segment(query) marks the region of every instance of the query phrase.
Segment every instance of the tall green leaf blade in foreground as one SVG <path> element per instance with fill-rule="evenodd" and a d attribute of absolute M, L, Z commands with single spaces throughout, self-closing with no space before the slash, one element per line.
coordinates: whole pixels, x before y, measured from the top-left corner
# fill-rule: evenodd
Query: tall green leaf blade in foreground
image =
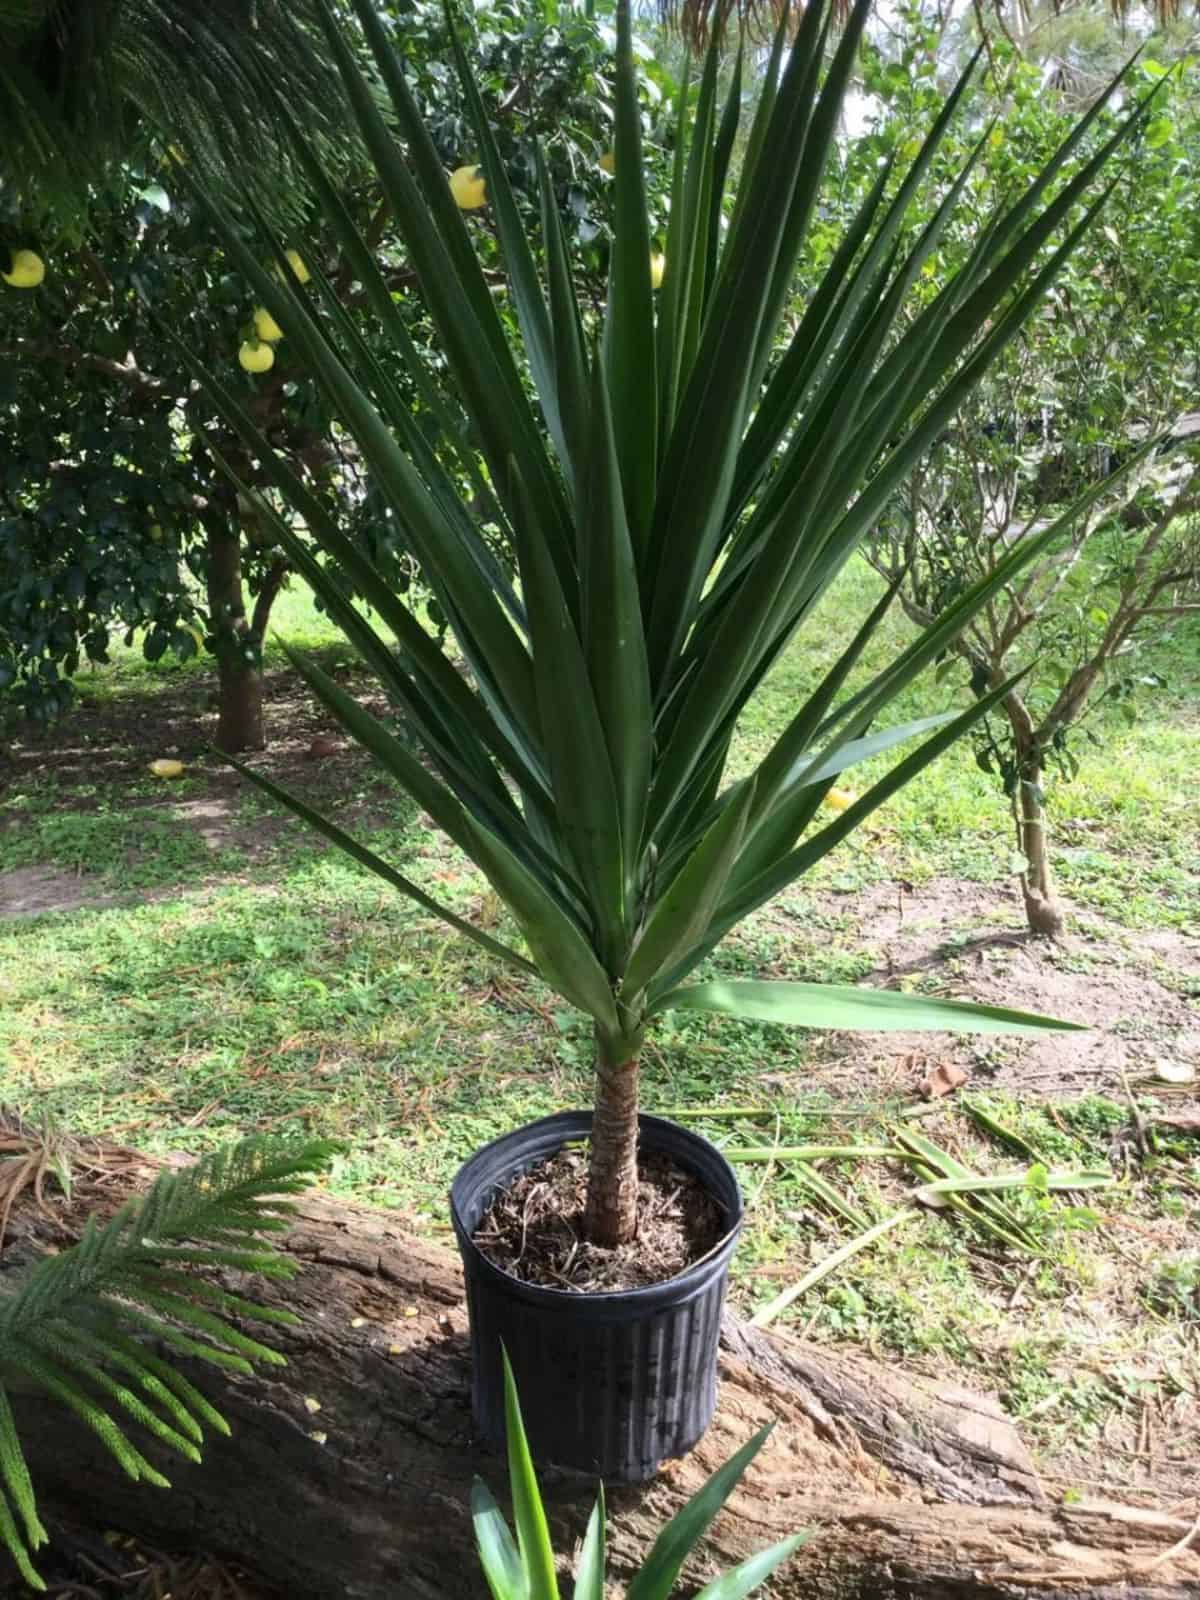
<path fill-rule="evenodd" d="M 799 1548 L 811 1537 L 807 1534 L 798 1534 L 781 1541 L 749 1558 L 737 1567 L 713 1580 L 697 1593 L 696 1600 L 742 1600 L 761 1584 Z"/>
<path fill-rule="evenodd" d="M 725 1463 L 670 1521 L 659 1535 L 648 1557 L 629 1585 L 626 1600 L 671 1600 L 674 1585 L 689 1554 L 693 1551 L 744 1475 L 751 1462 L 761 1449 L 772 1431 L 770 1424 L 758 1432 Z"/>
<path fill-rule="evenodd" d="M 605 1529 L 605 1499 L 602 1483 L 589 1521 L 577 1568 L 573 1600 L 605 1600 L 605 1574 L 606 1552 Z"/>
<path fill-rule="evenodd" d="M 472 1520 L 482 1568 L 494 1600 L 528 1600 L 524 1569 L 520 1554 L 501 1512 L 487 1486 L 476 1478 L 471 1491 Z"/>
<path fill-rule="evenodd" d="M 557 1576 L 544 1508 L 523 1424 L 517 1391 L 506 1349 L 502 1350 L 509 1477 L 519 1548 L 489 1490 L 477 1479 L 470 1498 L 479 1556 L 494 1600 L 558 1600 Z M 767 1426 L 711 1477 L 663 1530 L 627 1592 L 627 1600 L 670 1600 L 677 1576 L 770 1433 Z M 768 1548 L 712 1581 L 703 1592 L 714 1600 L 744 1600 L 810 1536 L 801 1533 Z M 601 1483 L 578 1560 L 572 1600 L 605 1600 L 605 1495 Z"/>
<path fill-rule="evenodd" d="M 559 1593 L 553 1552 L 544 1510 L 524 1428 L 512 1369 L 506 1351 L 503 1356 L 507 1450 L 513 1506 L 521 1557 L 527 1575 L 528 1600 L 558 1600 Z"/>

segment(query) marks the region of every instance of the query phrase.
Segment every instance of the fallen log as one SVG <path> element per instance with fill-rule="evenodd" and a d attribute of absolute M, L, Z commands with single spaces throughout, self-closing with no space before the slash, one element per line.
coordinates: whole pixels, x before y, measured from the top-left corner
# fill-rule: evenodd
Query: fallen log
<path fill-rule="evenodd" d="M 170 1494 L 131 1484 L 74 1419 L 39 1401 L 17 1401 L 18 1418 L 44 1510 L 93 1527 L 126 1529 L 152 1541 L 241 1562 L 296 1600 L 461 1600 L 485 1594 L 473 1549 L 467 1497 L 474 1474 L 503 1489 L 504 1464 L 474 1443 L 469 1410 L 465 1315 L 458 1259 L 390 1214 L 312 1194 L 302 1201 L 285 1247 L 304 1267 L 291 1285 L 254 1289 L 262 1299 L 287 1303 L 302 1323 L 272 1336 L 290 1364 L 257 1380 L 216 1380 L 205 1370 L 189 1370 L 231 1422 L 233 1438 L 210 1440 L 200 1467 L 169 1459 Z M 1163 1559 L 1190 1531 L 1187 1521 L 1125 1505 L 1051 1503 L 1042 1491 L 1029 1454 L 994 1399 L 753 1329 L 730 1319 L 725 1328 L 720 1409 L 712 1430 L 691 1457 L 668 1464 L 654 1484 L 610 1496 L 610 1561 L 613 1578 L 627 1578 L 664 1521 L 721 1461 L 767 1420 L 779 1424 L 692 1568 L 696 1580 L 793 1530 L 812 1528 L 817 1534 L 765 1593 L 782 1600 L 1033 1600 L 1084 1594 L 1094 1600 L 1180 1600 L 1200 1594 L 1200 1552 L 1189 1546 Z M 31 1205 L 19 1209 L 0 1271 L 70 1242 L 98 1191 L 88 1184 L 50 1218 Z M 552 1476 L 546 1485 L 557 1546 L 569 1560 L 582 1533 L 593 1492 L 592 1485 Z M 98 1196 L 106 1210 L 146 1179 L 147 1169 L 124 1153 Z"/>

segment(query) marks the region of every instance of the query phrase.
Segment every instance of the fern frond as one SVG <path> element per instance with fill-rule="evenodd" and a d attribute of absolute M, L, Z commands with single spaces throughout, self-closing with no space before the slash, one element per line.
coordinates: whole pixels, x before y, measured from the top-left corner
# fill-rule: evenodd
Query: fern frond
<path fill-rule="evenodd" d="M 47 1588 L 30 1561 L 28 1550 L 37 1548 L 44 1540 L 30 1542 L 29 1548 L 25 1544 L 4 1494 L 0 1489 L 0 1544 L 7 1548 L 13 1556 L 21 1576 L 30 1587 L 38 1591 L 43 1591 Z"/>
<path fill-rule="evenodd" d="M 286 1228 L 294 1197 L 325 1167 L 338 1146 L 322 1141 L 297 1144 L 254 1137 L 213 1153 L 184 1170 L 162 1173 L 143 1200 L 126 1204 L 103 1227 L 90 1218 L 75 1247 L 38 1263 L 0 1294 L 0 1543 L 11 1551 L 26 1581 L 40 1588 L 29 1557 L 45 1541 L 6 1386 L 31 1385 L 74 1412 L 102 1441 L 131 1478 L 168 1488 L 169 1483 L 124 1429 L 131 1423 L 180 1456 L 198 1462 L 205 1428 L 229 1433 L 217 1409 L 161 1355 L 146 1348 L 137 1335 L 150 1335 L 173 1353 L 201 1359 L 226 1371 L 250 1374 L 257 1364 L 284 1365 L 284 1357 L 231 1323 L 233 1317 L 286 1327 L 298 1320 L 286 1311 L 258 1304 L 200 1275 L 209 1268 L 287 1278 L 296 1265 L 266 1244 L 263 1236 Z"/>
<path fill-rule="evenodd" d="M 62 1367 L 27 1349 L 6 1361 L 6 1366 L 18 1379 L 25 1378 L 70 1410 L 97 1434 L 129 1477 L 135 1481 L 144 1480 L 161 1487 L 169 1487 L 169 1482 L 151 1464 L 128 1438 L 109 1412 L 76 1383 L 64 1376 Z"/>
<path fill-rule="evenodd" d="M 106 1298 L 106 1302 L 121 1315 L 123 1322 L 133 1329 L 149 1334 L 179 1354 L 240 1376 L 253 1376 L 254 1368 L 245 1357 L 214 1345 L 202 1342 L 134 1305 L 120 1300 Z"/>
<path fill-rule="evenodd" d="M 38 1517 L 33 1486 L 19 1442 L 15 1422 L 7 1395 L 0 1386 L 0 1477 L 4 1486 L 0 1491 L 0 1501 L 7 1492 L 24 1526 L 25 1537 L 30 1547 L 35 1549 L 46 1542 L 48 1536 Z"/>
<path fill-rule="evenodd" d="M 165 1421 L 133 1391 L 110 1376 L 99 1363 L 107 1355 L 103 1348 L 90 1347 L 85 1339 L 75 1337 L 67 1330 L 56 1330 L 42 1337 L 31 1348 L 39 1354 L 45 1370 L 62 1373 L 69 1372 L 125 1411 L 133 1421 L 168 1445 L 176 1453 L 197 1463 L 201 1458 L 195 1443 Z"/>
<path fill-rule="evenodd" d="M 160 1270 L 152 1263 L 146 1263 L 133 1274 L 130 1292 L 149 1306 L 148 1295 L 173 1290 L 192 1300 L 198 1300 L 215 1307 L 224 1314 L 283 1327 L 296 1326 L 299 1319 L 293 1314 L 281 1308 L 265 1306 L 246 1299 L 217 1285 L 188 1274 Z"/>

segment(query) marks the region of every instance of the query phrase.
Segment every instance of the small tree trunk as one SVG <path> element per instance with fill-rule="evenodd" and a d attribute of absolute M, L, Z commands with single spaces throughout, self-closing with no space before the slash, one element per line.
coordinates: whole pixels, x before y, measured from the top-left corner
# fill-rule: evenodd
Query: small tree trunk
<path fill-rule="evenodd" d="M 1048 856 L 1046 814 L 1042 796 L 1043 770 L 1033 766 L 1028 776 L 1020 780 L 1014 798 L 1019 851 L 1029 864 L 1020 878 L 1028 923 L 1032 931 L 1057 938 L 1065 931 L 1065 918 L 1055 890 Z"/>
<path fill-rule="evenodd" d="M 217 748 L 228 753 L 264 748 L 263 685 L 258 646 L 252 635 L 243 594 L 240 527 L 236 519 L 215 510 L 204 518 L 207 537 L 207 591 L 216 649 L 219 683 L 218 726 L 215 741 Z"/>
<path fill-rule="evenodd" d="M 636 1236 L 638 1185 L 637 1154 L 638 1124 L 638 1054 L 641 1040 L 624 1036 L 613 1037 L 596 1028 L 597 1087 L 591 1146 L 585 1226 L 588 1238 L 595 1244 L 612 1248 L 631 1240 Z"/>
<path fill-rule="evenodd" d="M 1033 932 L 1057 938 L 1065 931 L 1065 918 L 1055 890 L 1049 859 L 1047 821 L 1044 799 L 1044 770 L 1037 735 L 1027 708 L 1019 696 L 1012 694 L 1004 702 L 1013 733 L 1018 767 L 1018 778 L 1013 793 L 1013 807 L 1018 850 L 1028 864 L 1020 877 L 1028 924 Z"/>

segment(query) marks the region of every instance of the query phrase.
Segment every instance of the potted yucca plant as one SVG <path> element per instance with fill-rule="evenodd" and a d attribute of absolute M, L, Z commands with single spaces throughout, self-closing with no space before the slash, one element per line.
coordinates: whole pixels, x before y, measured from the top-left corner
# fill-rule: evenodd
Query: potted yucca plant
<path fill-rule="evenodd" d="M 399 708 L 404 738 L 303 657 L 295 663 L 319 700 L 473 861 L 511 913 L 509 939 L 465 921 L 362 844 L 258 773 L 249 777 L 386 880 L 517 972 L 541 979 L 595 1025 L 595 1110 L 550 1118 L 477 1152 L 453 1184 L 452 1213 L 466 1267 L 473 1328 L 476 1418 L 490 1439 L 503 1435 L 502 1338 L 531 1405 L 530 1434 L 541 1459 L 636 1480 L 698 1439 L 713 1412 L 718 1315 L 742 1206 L 730 1166 L 695 1134 L 638 1113 L 638 1060 L 645 1032 L 664 1011 L 683 1008 L 808 1027 L 1029 1032 L 1062 1025 L 1013 1011 L 893 992 L 695 976 L 726 934 L 819 861 L 1000 699 L 1006 684 L 960 713 L 880 727 L 890 704 L 1059 527 L 1025 540 L 877 674 L 846 690 L 889 603 L 876 603 L 751 774 L 728 783 L 725 768 L 741 712 L 918 458 L 1032 312 L 1097 211 L 1096 177 L 1145 109 L 1101 139 L 1093 110 L 1038 179 L 982 228 L 971 260 L 905 323 L 899 315 L 972 175 L 938 176 L 934 159 L 972 73 L 959 82 L 907 171 L 890 159 L 789 338 L 780 331 L 871 0 L 858 0 L 836 34 L 831 0 L 810 0 L 791 44 L 781 21 L 748 137 L 740 140 L 741 61 L 720 106 L 716 46 L 709 50 L 692 104 L 680 97 L 664 279 L 652 269 L 628 0 L 618 6 L 611 282 L 602 315 L 578 303 L 556 197 L 542 164 L 540 228 L 527 234 L 466 61 L 457 54 L 520 339 L 503 316 L 372 0 L 353 0 L 387 100 L 364 77 L 329 5 L 323 7 L 328 46 L 445 356 L 437 371 L 415 352 L 385 279 L 298 126 L 293 145 L 346 275 L 356 278 L 378 324 L 376 344 L 365 340 L 316 260 L 307 287 L 288 269 L 282 240 L 269 267 L 214 201 L 230 254 L 352 435 L 448 623 L 454 657 L 348 537 L 330 506 L 268 443 L 235 393 L 204 374 L 210 394 L 327 559 L 321 563 L 264 500 L 261 513 Z M 579 1256 L 639 1251 L 639 1165 L 684 1173 L 709 1213 L 687 1263 L 665 1281 L 582 1294 L 560 1262 L 539 1282 L 523 1282 L 524 1265 L 479 1244 L 486 1216 L 531 1167 L 586 1139 L 586 1197 L 568 1226 Z M 836 817 L 820 810 L 832 780 L 851 765 L 905 745 L 903 756 Z M 923 182 L 940 183 L 940 205 L 914 245 L 897 245 L 909 203 Z M 420 421 L 373 350 L 390 340 L 421 398 Z M 514 553 L 518 582 L 510 582 L 458 487 L 465 482 L 490 531 Z M 366 597 L 382 632 L 349 596 Z"/>

